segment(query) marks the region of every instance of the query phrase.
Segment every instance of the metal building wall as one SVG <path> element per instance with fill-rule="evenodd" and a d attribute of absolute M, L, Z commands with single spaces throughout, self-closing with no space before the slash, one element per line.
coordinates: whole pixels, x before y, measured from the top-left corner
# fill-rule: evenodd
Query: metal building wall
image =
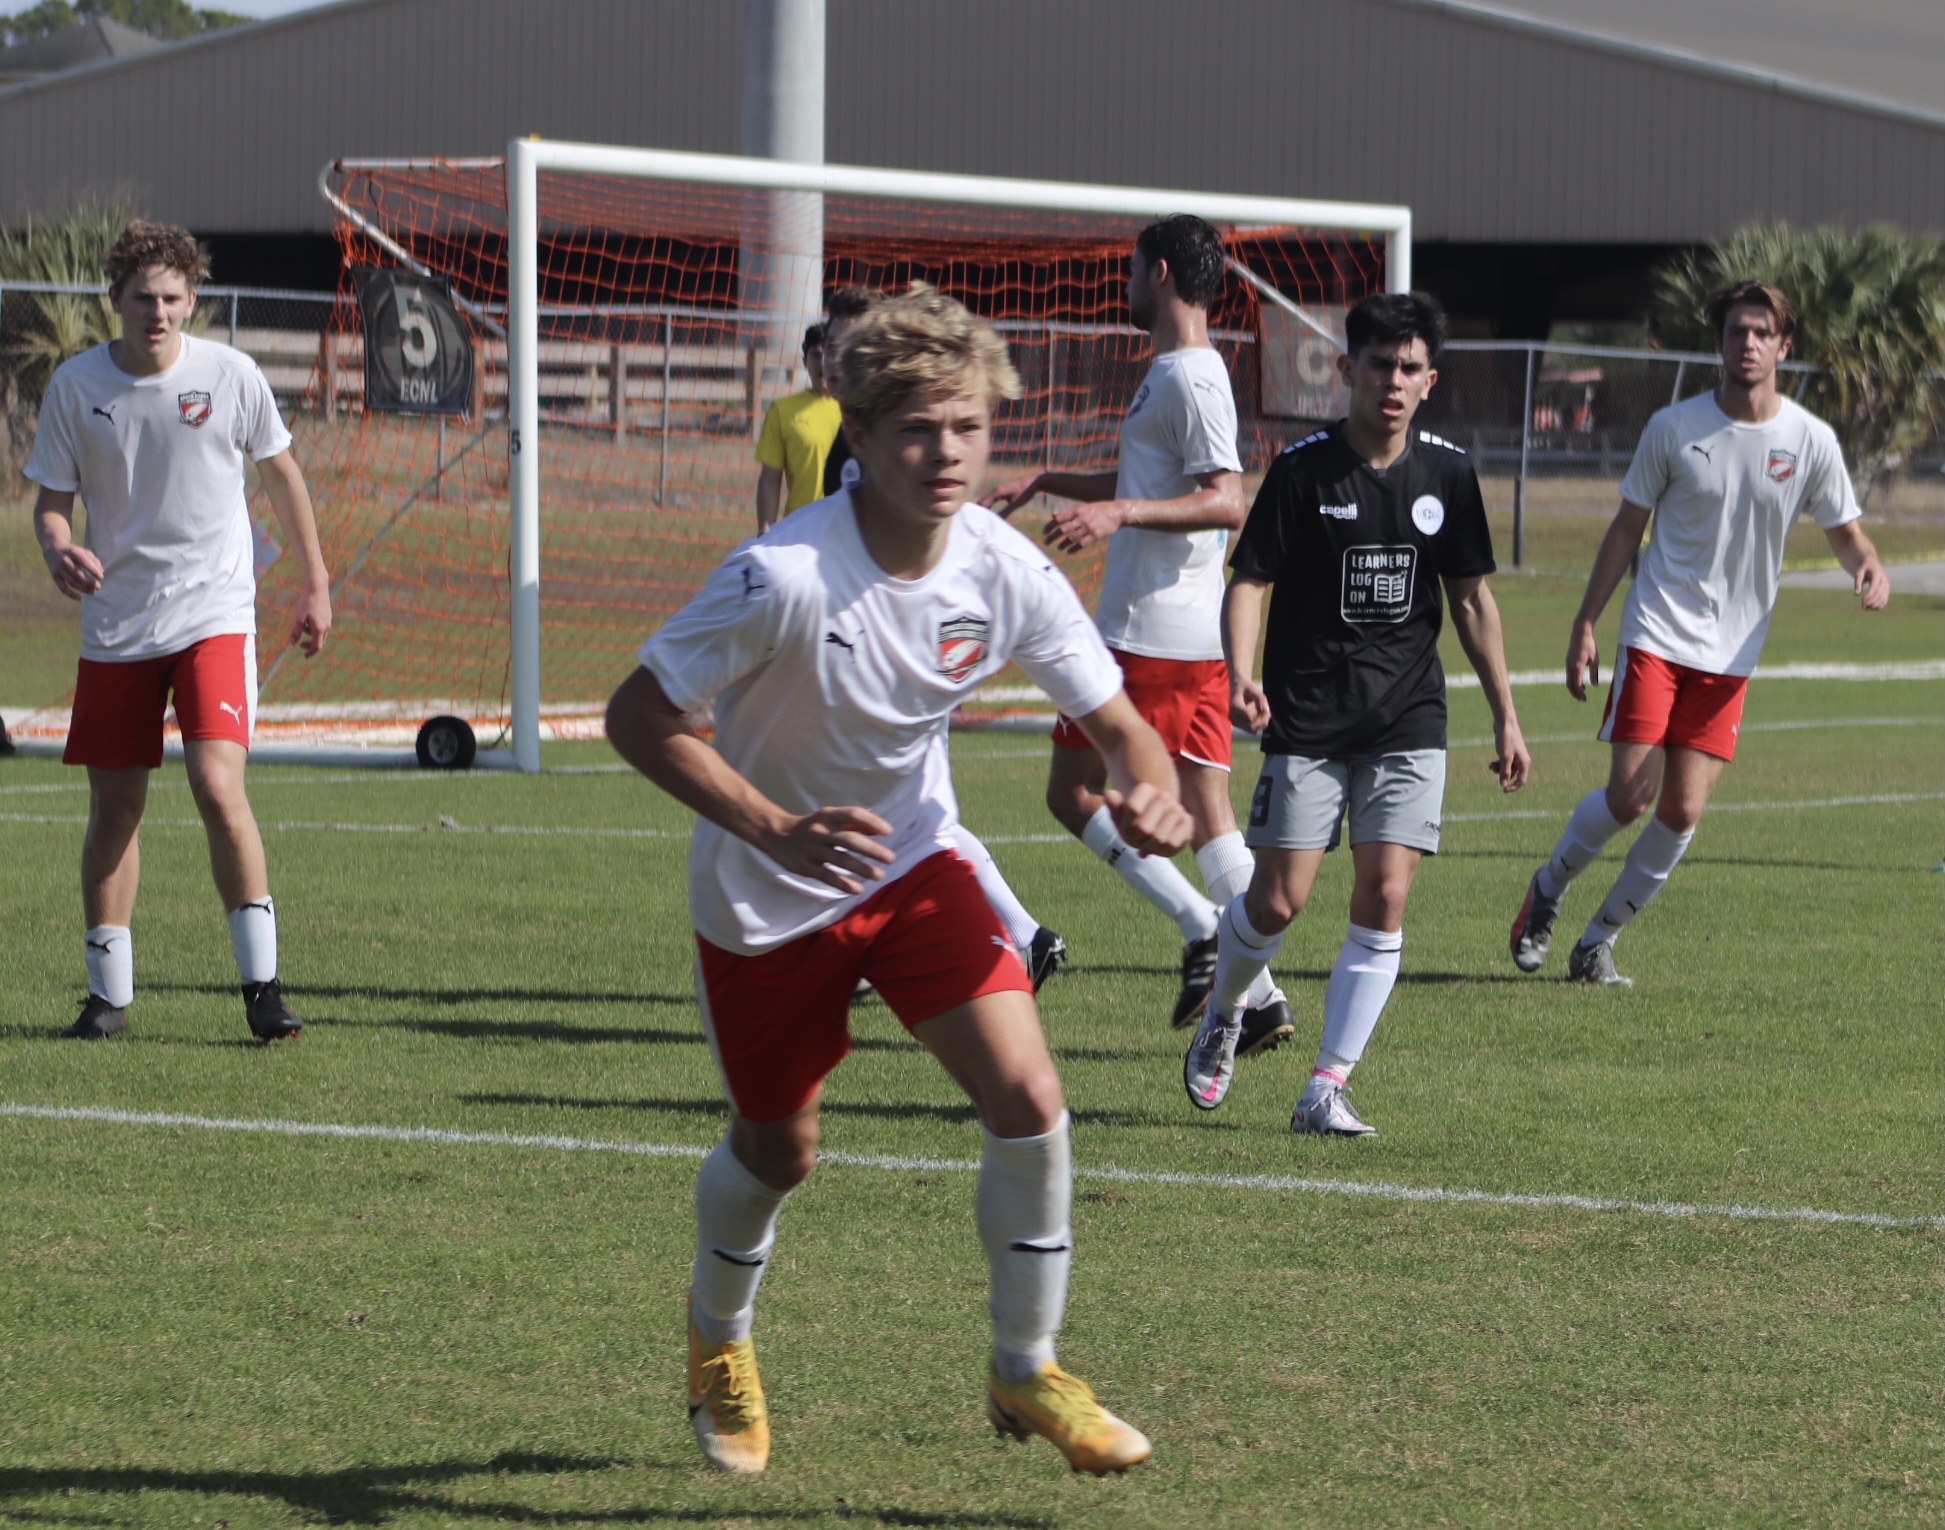
<path fill-rule="evenodd" d="M 1945 126 L 1812 99 L 1404 0 L 830 0 L 828 155 L 838 162 L 1410 203 L 1420 240 L 1666 244 L 1712 239 L 1754 216 L 1945 229 Z M 515 133 L 733 153 L 739 143 L 741 6 L 733 0 L 365 0 L 0 94 L 0 220 L 56 203 L 81 187 L 131 186 L 154 213 L 208 232 L 306 232 L 329 226 L 313 185 L 317 167 L 335 155 L 498 153 Z"/>
<path fill-rule="evenodd" d="M 849 162 L 1408 203 L 1421 240 L 1680 243 L 1713 238 L 1752 218 L 1784 216 L 1795 222 L 1888 220 L 1914 229 L 1945 229 L 1945 121 L 1933 126 L 1804 98 L 1400 0 L 988 0 L 975 5 L 915 5 L 906 0 L 831 0 L 830 157 Z"/>

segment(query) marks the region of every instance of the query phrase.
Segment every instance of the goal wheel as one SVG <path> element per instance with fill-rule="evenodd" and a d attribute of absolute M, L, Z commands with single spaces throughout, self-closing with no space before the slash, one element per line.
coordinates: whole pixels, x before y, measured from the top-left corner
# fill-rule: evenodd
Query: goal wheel
<path fill-rule="evenodd" d="M 419 765 L 425 769 L 468 770 L 474 762 L 477 750 L 476 737 L 470 725 L 462 718 L 441 715 L 431 718 L 420 728 L 414 748 Z"/>

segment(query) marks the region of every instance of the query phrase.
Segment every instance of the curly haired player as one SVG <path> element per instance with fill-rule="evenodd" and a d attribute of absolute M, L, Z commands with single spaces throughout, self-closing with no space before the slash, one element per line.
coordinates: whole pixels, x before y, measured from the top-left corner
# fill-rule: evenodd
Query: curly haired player
<path fill-rule="evenodd" d="M 39 485 L 34 525 L 51 576 L 62 593 L 81 604 L 81 656 L 65 762 L 88 767 L 91 809 L 81 858 L 89 992 L 69 1037 L 97 1039 L 125 1031 L 135 990 L 131 926 L 139 874 L 139 835 L 151 771 L 162 763 L 164 713 L 172 698 L 183 740 L 187 775 L 208 836 L 212 872 L 226 910 L 250 1030 L 264 1041 L 293 1036 L 302 1028 L 278 981 L 277 930 L 262 841 L 245 792 L 244 774 L 256 713 L 255 569 L 244 471 L 252 461 L 303 572 L 289 637 L 311 656 L 322 650 L 332 624 L 328 579 L 307 490 L 269 384 L 253 360 L 228 346 L 182 332 L 208 265 L 194 238 L 183 229 L 136 220 L 124 229 L 104 258 L 123 335 L 62 363 L 49 385 L 26 475 Z M 85 546 L 73 539 L 76 494 L 88 508 Z"/>

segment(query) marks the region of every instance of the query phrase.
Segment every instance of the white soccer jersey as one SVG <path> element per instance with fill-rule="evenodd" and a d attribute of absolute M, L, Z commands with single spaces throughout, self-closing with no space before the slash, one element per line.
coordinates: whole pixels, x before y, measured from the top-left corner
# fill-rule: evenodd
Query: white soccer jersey
<path fill-rule="evenodd" d="M 947 730 L 951 712 L 1011 658 L 1071 717 L 1095 711 L 1120 691 L 1121 675 L 1068 582 L 1032 543 L 984 508 L 969 505 L 956 515 L 941 564 L 919 580 L 894 580 L 871 559 L 859 535 L 850 489 L 792 513 L 764 536 L 741 545 L 710 577 L 699 594 L 644 645 L 639 656 L 675 705 L 695 714 L 714 706 L 715 744 L 730 766 L 792 814 L 834 806 L 865 807 L 893 824 L 884 879 L 853 895 L 786 872 L 754 847 L 704 819 L 697 822 L 690 856 L 690 901 L 696 929 L 712 945 L 755 955 L 829 924 L 939 849 L 950 848 L 958 811 L 949 773 Z"/>
<path fill-rule="evenodd" d="M 1145 656 L 1189 660 L 1222 658 L 1219 622 L 1227 532 L 1215 529 L 1187 533 L 1124 527 L 1110 538 L 1097 620 L 1103 636 L 1114 648 Z M 1198 491 L 1197 476 L 1220 471 L 1242 471 L 1237 449 L 1237 417 L 1228 371 L 1218 351 L 1195 346 L 1156 357 L 1123 421 L 1116 498 L 1171 501 Z"/>
<path fill-rule="evenodd" d="M 245 483 L 245 459 L 260 461 L 288 449 L 291 442 L 266 379 L 252 358 L 223 344 L 184 335 L 178 362 L 156 377 L 133 377 L 116 366 L 105 343 L 58 367 L 41 406 L 37 436 L 25 476 L 54 491 L 77 491 L 86 507 L 86 544 L 103 565 L 103 585 L 81 602 L 82 655 L 92 660 L 123 661 L 179 652 L 210 636 L 256 632 L 253 539 Z"/>
<path fill-rule="evenodd" d="M 1757 425 L 1731 420 L 1707 393 L 1656 412 L 1645 430 L 1620 491 L 1623 500 L 1655 510 L 1651 537 L 1624 607 L 1618 640 L 1679 664 L 1717 674 L 1748 675 L 1756 669 L 1775 602 L 1787 535 L 1798 514 L 1807 509 L 1820 527 L 1834 528 L 1861 516 L 1837 439 L 1827 424 L 1786 398 L 1772 420 Z"/>

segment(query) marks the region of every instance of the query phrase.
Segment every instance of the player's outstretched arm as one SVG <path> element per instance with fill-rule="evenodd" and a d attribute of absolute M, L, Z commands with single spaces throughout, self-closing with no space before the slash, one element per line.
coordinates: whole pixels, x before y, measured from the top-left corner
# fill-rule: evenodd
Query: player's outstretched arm
<path fill-rule="evenodd" d="M 1504 792 L 1514 792 L 1527 783 L 1532 765 L 1517 718 L 1504 651 L 1502 623 L 1496 602 L 1483 577 L 1447 578 L 1445 586 L 1456 633 L 1484 691 L 1494 722 L 1495 756 L 1489 767 L 1498 778 Z"/>
<path fill-rule="evenodd" d="M 287 450 L 257 462 L 258 473 L 278 520 L 300 563 L 302 591 L 293 614 L 289 642 L 299 645 L 308 658 L 322 649 L 333 624 L 329 574 L 320 547 L 312 503 L 302 474 L 291 451 Z"/>
<path fill-rule="evenodd" d="M 1589 685 L 1599 683 L 1598 647 L 1594 627 L 1639 550 L 1652 510 L 1623 499 L 1598 551 L 1579 612 L 1574 620 L 1566 662 L 1566 685 L 1575 700 L 1585 701 Z"/>
<path fill-rule="evenodd" d="M 77 601 L 99 589 L 104 575 L 102 567 L 94 552 L 73 541 L 72 519 L 75 496 L 74 491 L 57 491 L 42 486 L 38 492 L 34 515 L 35 532 L 52 579 L 63 596 Z"/>
<path fill-rule="evenodd" d="M 1854 520 L 1826 530 L 1826 537 L 1841 565 L 1853 578 L 1853 588 L 1865 610 L 1881 610 L 1887 606 L 1891 592 L 1888 575 L 1873 544 L 1862 529 L 1861 522 Z"/>
<path fill-rule="evenodd" d="M 1255 659 L 1258 650 L 1263 602 L 1270 588 L 1268 582 L 1240 574 L 1233 576 L 1224 596 L 1221 613 L 1222 644 L 1230 678 L 1230 714 L 1232 722 L 1260 735 L 1267 727 L 1271 716 L 1267 695 L 1254 676 Z"/>
<path fill-rule="evenodd" d="M 1248 506 L 1239 474 L 1224 470 L 1197 475 L 1198 488 L 1191 494 L 1170 500 L 1135 500 L 1113 499 L 1064 506 L 1050 517 L 1042 537 L 1047 546 L 1064 553 L 1077 553 L 1126 527 L 1182 533 L 1209 530 L 1239 531 L 1247 518 Z"/>
<path fill-rule="evenodd" d="M 826 807 L 805 815 L 791 814 L 762 794 L 695 731 L 687 716 L 670 701 L 659 680 L 645 667 L 638 667 L 612 696 L 606 712 L 606 734 L 618 753 L 652 782 L 703 817 L 763 851 L 784 870 L 853 894 L 862 890 L 864 882 L 882 880 L 881 865 L 896 859 L 890 850 L 876 841 L 894 832 L 888 821 L 860 807 Z"/>
<path fill-rule="evenodd" d="M 1105 705 L 1076 719 L 1078 726 L 1105 760 L 1110 785 L 1103 795 L 1119 833 L 1137 852 L 1172 857 L 1191 841 L 1192 819 L 1178 800 L 1178 784 L 1172 760 L 1157 732 L 1140 716 L 1124 692 L 1119 692 Z"/>
<path fill-rule="evenodd" d="M 1112 499 L 1118 482 L 1117 471 L 1109 471 L 1088 473 L 1057 471 L 1036 472 L 1023 475 L 1000 484 L 984 501 L 990 509 L 1005 519 L 1040 493 L 1089 503 Z"/>

